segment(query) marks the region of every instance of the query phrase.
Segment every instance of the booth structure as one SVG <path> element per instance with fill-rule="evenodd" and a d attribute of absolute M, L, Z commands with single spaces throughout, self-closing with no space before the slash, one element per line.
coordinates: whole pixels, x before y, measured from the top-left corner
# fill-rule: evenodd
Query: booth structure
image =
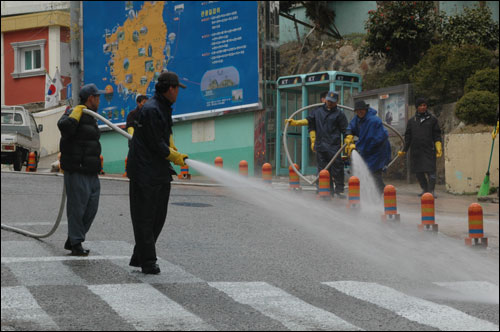
<path fill-rule="evenodd" d="M 360 93 L 362 89 L 362 78 L 359 74 L 335 71 L 327 71 L 323 72 L 312 73 L 281 77 L 277 80 L 277 85 L 276 144 L 276 176 L 288 175 L 288 161 L 283 146 L 283 136 L 284 121 L 292 114 L 299 109 L 312 104 L 320 103 L 320 95 L 322 92 L 335 91 L 339 94 L 340 100 L 337 104 L 352 107 L 354 106 L 354 96 Z M 301 127 L 289 127 L 287 134 L 287 139 L 288 149 L 292 159 L 295 163 L 299 165 L 303 175 L 317 175 L 316 159 L 310 148 L 310 140 L 307 126 Z M 294 118 L 297 120 L 306 118 L 310 110 L 306 110 Z M 354 113 L 344 109 L 348 120 L 352 119 Z"/>

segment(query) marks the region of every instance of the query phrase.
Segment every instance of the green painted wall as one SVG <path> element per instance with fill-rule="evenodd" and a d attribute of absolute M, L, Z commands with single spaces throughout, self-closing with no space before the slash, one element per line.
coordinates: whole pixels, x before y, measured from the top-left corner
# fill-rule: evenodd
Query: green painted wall
<path fill-rule="evenodd" d="M 194 121 L 175 122 L 173 129 L 175 144 L 181 153 L 186 153 L 192 159 L 204 162 L 213 165 L 214 159 L 218 156 L 222 157 L 224 162 L 224 168 L 238 172 L 240 160 L 244 160 L 248 161 L 249 175 L 254 175 L 254 112 L 248 112 L 239 114 L 210 118 L 214 120 L 214 140 L 203 142 L 199 142 L 193 143 L 193 135 L 192 130 Z M 113 174 L 124 173 L 125 166 L 124 161 L 128 153 L 128 147 L 127 140 L 119 134 L 114 132 L 103 132 L 101 135 L 102 154 L 104 159 L 104 172 Z M 190 174 L 199 175 L 194 170 L 190 170 Z M 177 172 L 180 172 L 180 167 L 174 166 Z"/>
<path fill-rule="evenodd" d="M 341 35 L 344 35 L 352 33 L 366 33 L 364 27 L 364 23 L 368 18 L 368 11 L 376 8 L 376 1 L 330 1 L 329 5 L 336 13 L 335 24 Z M 279 21 L 280 27 L 280 37 L 279 41 L 280 45 L 297 40 L 294 22 L 284 17 L 280 16 Z M 305 15 L 305 7 L 299 7 L 292 10 L 290 13 L 303 22 L 310 23 L 309 19 Z M 310 28 L 298 24 L 299 33 L 302 39 L 310 30 Z"/>
<path fill-rule="evenodd" d="M 128 140 L 123 136 L 113 131 L 108 131 L 106 132 L 102 132 L 100 140 L 102 149 L 102 154 L 104 163 L 103 168 L 105 173 L 117 174 L 118 173 L 124 173 L 125 167 L 124 161 L 128 153 Z"/>
<path fill-rule="evenodd" d="M 223 168 L 238 172 L 240 160 L 246 160 L 248 163 L 249 175 L 253 175 L 254 165 L 254 112 L 245 113 L 212 118 L 214 121 L 215 130 L 214 141 L 200 142 L 193 143 L 192 132 L 193 121 L 180 122 L 174 125 L 174 134 L 175 144 L 180 152 L 188 154 L 191 159 L 201 161 L 213 165 L 216 157 L 219 156 L 223 158 Z M 189 170 L 192 175 L 199 175 L 193 170 Z M 180 172 L 180 167 L 175 166 L 176 171 Z"/>

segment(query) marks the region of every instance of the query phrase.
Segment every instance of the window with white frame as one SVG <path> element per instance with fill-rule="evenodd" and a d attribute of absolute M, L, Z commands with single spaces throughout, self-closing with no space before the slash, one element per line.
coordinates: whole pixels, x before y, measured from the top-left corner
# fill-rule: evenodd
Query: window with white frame
<path fill-rule="evenodd" d="M 11 75 L 15 78 L 28 77 L 32 76 L 45 75 L 44 58 L 46 40 L 33 40 L 35 41 L 18 42 L 10 43 L 14 50 L 14 71 Z"/>
<path fill-rule="evenodd" d="M 22 63 L 21 67 L 22 71 L 26 71 L 39 70 L 41 67 L 41 51 L 39 47 L 34 47 L 36 48 L 29 48 L 25 50 L 22 51 L 23 55 L 21 59 Z"/>

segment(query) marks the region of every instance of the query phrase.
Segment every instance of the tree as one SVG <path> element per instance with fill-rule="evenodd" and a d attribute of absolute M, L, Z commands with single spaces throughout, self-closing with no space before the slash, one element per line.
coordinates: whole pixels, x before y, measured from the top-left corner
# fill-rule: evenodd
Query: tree
<path fill-rule="evenodd" d="M 369 17 L 365 25 L 367 32 L 366 42 L 362 48 L 360 54 L 361 57 L 374 56 L 386 56 L 389 68 L 399 65 L 405 65 L 410 67 L 416 64 L 424 53 L 430 48 L 432 41 L 437 40 L 441 29 L 444 14 L 438 12 L 434 5 L 434 1 L 384 1 L 379 3 L 378 9 L 368 11 Z"/>
<path fill-rule="evenodd" d="M 499 42 L 499 23 L 493 20 L 491 11 L 487 6 L 480 7 L 464 7 L 463 13 L 448 17 L 444 20 L 442 36 L 444 40 L 455 45 L 472 45 L 481 46 L 491 50 L 498 48 Z"/>

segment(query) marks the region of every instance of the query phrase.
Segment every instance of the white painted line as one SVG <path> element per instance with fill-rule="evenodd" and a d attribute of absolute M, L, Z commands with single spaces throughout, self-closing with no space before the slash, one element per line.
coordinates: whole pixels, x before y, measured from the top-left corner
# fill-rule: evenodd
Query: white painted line
<path fill-rule="evenodd" d="M 407 295 L 391 288 L 374 283 L 351 281 L 339 281 L 335 282 L 324 282 L 324 284 L 336 289 L 341 292 L 364 301 L 369 302 L 391 311 L 409 320 L 443 330 L 450 331 L 499 331 L 499 326 L 492 323 L 469 315 L 450 307 Z"/>
<path fill-rule="evenodd" d="M 237 302 L 248 305 L 257 310 L 266 316 L 278 321 L 291 330 L 360 330 L 359 328 L 348 323 L 332 313 L 309 304 L 280 289 L 268 284 L 264 282 L 210 282 L 209 285 L 227 294 Z"/>
<path fill-rule="evenodd" d="M 1 305 L 2 331 L 11 324 L 15 327 L 20 325 L 20 323 L 29 322 L 27 323 L 37 324 L 40 330 L 59 330 L 59 328 L 49 315 L 39 306 L 36 300 L 26 287 L 20 286 L 14 287 L 1 287 Z M 37 326 L 32 326 L 31 328 L 35 330 Z"/>
<path fill-rule="evenodd" d="M 197 316 L 186 310 L 180 305 L 166 296 L 155 288 L 148 284 L 114 284 L 112 285 L 96 285 L 88 286 L 88 288 L 106 302 L 124 319 L 131 324 L 138 330 L 179 330 L 183 331 L 192 330 L 205 330 L 214 331 L 213 327 L 205 322 Z"/>
<path fill-rule="evenodd" d="M 91 255 L 87 256 L 67 256 L 63 256 L 41 257 L 1 257 L 1 263 L 8 264 L 16 263 L 37 262 L 49 262 L 66 261 L 89 260 L 127 260 L 131 258 L 127 256 L 95 256 Z"/>

